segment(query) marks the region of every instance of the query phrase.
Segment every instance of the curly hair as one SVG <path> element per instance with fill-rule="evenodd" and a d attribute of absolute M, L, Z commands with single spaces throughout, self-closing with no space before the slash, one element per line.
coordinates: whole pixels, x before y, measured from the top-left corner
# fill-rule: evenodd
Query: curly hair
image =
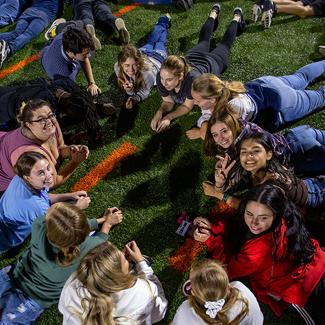
<path fill-rule="evenodd" d="M 90 36 L 87 32 L 86 30 L 70 26 L 67 29 L 63 34 L 62 41 L 63 49 L 67 52 L 71 52 L 75 54 L 82 53 L 84 49 L 88 49 L 94 52 L 95 48 L 94 43 Z"/>

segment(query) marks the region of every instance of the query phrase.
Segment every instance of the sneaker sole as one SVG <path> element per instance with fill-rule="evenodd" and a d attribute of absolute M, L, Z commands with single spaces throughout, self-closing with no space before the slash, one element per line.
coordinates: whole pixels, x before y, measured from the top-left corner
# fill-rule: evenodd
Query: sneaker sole
<path fill-rule="evenodd" d="M 264 28 L 267 29 L 271 27 L 272 19 L 272 13 L 267 11 L 266 11 L 262 13 L 261 23 Z"/>
<path fill-rule="evenodd" d="M 100 50 L 102 48 L 100 40 L 98 39 L 95 33 L 95 29 L 93 25 L 89 24 L 88 23 L 85 28 L 88 33 L 91 37 L 93 41 L 95 49 L 96 50 Z"/>
<path fill-rule="evenodd" d="M 262 10 L 260 6 L 256 4 L 254 4 L 252 11 L 252 20 L 255 22 L 257 22 L 262 12 Z"/>
<path fill-rule="evenodd" d="M 117 30 L 119 34 L 120 39 L 123 44 L 128 44 L 130 41 L 130 36 L 128 31 L 125 26 L 124 20 L 120 18 L 117 18 L 115 21 L 115 25 Z"/>
<path fill-rule="evenodd" d="M 44 35 L 46 40 L 49 40 L 53 38 L 52 36 L 51 38 L 51 33 L 53 29 L 54 29 L 59 25 L 66 22 L 67 21 L 63 18 L 59 18 L 54 21 L 53 22 L 50 27 L 45 33 Z"/>

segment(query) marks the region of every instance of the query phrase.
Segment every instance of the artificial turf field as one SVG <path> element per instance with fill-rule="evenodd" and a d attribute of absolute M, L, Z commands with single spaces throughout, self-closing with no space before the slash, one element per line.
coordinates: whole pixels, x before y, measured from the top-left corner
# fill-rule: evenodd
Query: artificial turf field
<path fill-rule="evenodd" d="M 113 151 L 125 142 L 129 142 L 138 147 L 138 151 L 120 163 L 95 186 L 88 193 L 92 201 L 87 211 L 88 217 L 99 217 L 107 206 L 118 206 L 123 210 L 124 222 L 111 231 L 111 241 L 121 248 L 128 240 L 135 239 L 143 253 L 152 257 L 155 272 L 162 282 L 170 306 L 165 319 L 161 324 L 168 324 L 182 300 L 181 285 L 187 278 L 187 273 L 180 273 L 168 265 L 168 258 L 185 240 L 175 234 L 178 215 L 185 207 L 191 216 L 207 213 L 214 204 L 214 200 L 205 196 L 202 191 L 201 184 L 212 171 L 214 162 L 206 158 L 202 152 L 202 144 L 200 140 L 191 141 L 186 138 L 185 131 L 191 127 L 200 115 L 199 109 L 195 109 L 189 114 L 173 122 L 169 130 L 162 135 L 154 135 L 149 126 L 150 121 L 160 104 L 159 96 L 155 89 L 149 99 L 142 103 L 138 109 L 126 113 L 122 112 L 114 121 L 103 119 L 101 123 L 105 131 L 105 144 L 92 150 L 89 159 L 78 168 L 66 185 L 59 188 L 59 192 L 68 192 L 75 183 Z M 263 30 L 259 23 L 254 24 L 249 19 L 253 1 L 220 1 L 221 11 L 219 28 L 215 34 L 215 40 L 219 41 L 231 19 L 234 7 L 239 6 L 243 8 L 248 23 L 246 32 L 236 40 L 232 50 L 229 69 L 222 75 L 224 79 L 247 81 L 263 75 L 281 75 L 290 74 L 300 67 L 320 58 L 317 52 L 318 45 L 325 45 L 325 18 L 301 19 L 287 15 L 279 15 L 275 17 L 269 30 Z M 172 15 L 172 26 L 169 32 L 167 47 L 170 54 L 181 54 L 196 44 L 199 30 L 214 2 L 197 1 L 192 10 L 184 11 L 165 6 L 140 6 L 122 16 L 131 35 L 132 42 L 139 46 L 143 45 L 159 15 L 168 12 Z M 102 90 L 101 99 L 112 101 L 119 107 L 124 97 L 116 86 L 113 68 L 120 47 L 113 40 L 98 32 L 104 46 L 92 59 L 92 64 L 95 80 Z M 0 80 L 0 86 L 35 78 L 45 76 L 38 62 L 36 61 Z M 42 34 L 34 41 L 8 60 L 3 68 L 8 68 L 23 59 L 37 53 L 46 43 Z M 289 311 L 279 319 L 275 317 L 268 307 L 262 306 L 266 324 L 301 324 L 300 320 Z M 61 318 L 55 306 L 47 310 L 40 318 L 37 324 L 60 324 Z M 307 123 L 319 128 L 325 128 L 325 112 L 319 112 L 296 124 Z M 114 13 L 130 3 L 123 2 L 117 5 L 109 4 Z M 15 259 L 2 259 L 0 263 L 1 268 Z M 77 81 L 86 86 L 85 77 L 80 73 Z M 67 7 L 63 16 L 70 18 L 72 9 Z M 325 81 L 320 79 L 311 87 L 318 88 Z M 0 30 L 2 32 L 12 29 L 8 27 Z M 199 256 L 205 255 L 204 250 Z"/>

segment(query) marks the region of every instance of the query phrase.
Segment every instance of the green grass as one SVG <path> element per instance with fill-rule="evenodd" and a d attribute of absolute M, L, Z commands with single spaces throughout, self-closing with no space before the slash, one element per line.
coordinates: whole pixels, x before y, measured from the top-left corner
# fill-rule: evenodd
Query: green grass
<path fill-rule="evenodd" d="M 123 223 L 112 231 L 111 241 L 121 248 L 129 239 L 135 239 L 144 253 L 153 257 L 154 261 L 153 268 L 162 282 L 170 304 L 166 319 L 160 324 L 168 324 L 182 300 L 180 288 L 187 276 L 172 269 L 167 264 L 168 256 L 182 244 L 182 239 L 175 234 L 177 216 L 184 207 L 193 215 L 206 213 L 213 205 L 213 201 L 202 194 L 201 183 L 211 171 L 213 163 L 203 155 L 200 141 L 189 141 L 183 133 L 194 124 L 199 115 L 198 109 L 176 121 L 165 134 L 155 136 L 149 127 L 150 120 L 160 105 L 160 99 L 155 89 L 150 98 L 140 105 L 139 109 L 134 115 L 134 125 L 122 136 L 115 130 L 121 130 L 121 119 L 111 123 L 103 119 L 102 124 L 107 132 L 104 146 L 91 151 L 89 159 L 76 171 L 67 184 L 61 187 L 59 191 L 68 191 L 74 183 L 124 141 L 129 141 L 141 148 L 139 152 L 122 163 L 95 187 L 89 193 L 92 200 L 87 212 L 90 217 L 95 217 L 101 214 L 107 206 L 119 206 L 123 211 L 125 217 Z M 236 42 L 231 53 L 231 63 L 223 78 L 246 81 L 264 75 L 283 75 L 293 72 L 298 68 L 318 58 L 317 51 L 318 45 L 325 44 L 325 19 L 301 19 L 284 15 L 275 17 L 270 30 L 263 30 L 259 24 L 249 23 L 247 30 Z M 173 20 L 168 39 L 168 49 L 170 54 L 180 54 L 196 44 L 200 27 L 206 18 L 212 3 L 200 1 L 191 10 L 185 12 L 168 7 L 156 6 L 139 7 L 123 16 L 134 44 L 142 45 L 160 14 L 170 12 Z M 97 82 L 103 91 L 102 98 L 112 100 L 119 106 L 122 97 L 116 87 L 112 68 L 120 48 L 101 33 L 97 33 L 105 45 L 92 60 L 93 71 Z M 231 19 L 233 7 L 241 6 L 248 17 L 253 3 L 241 0 L 221 1 L 222 9 L 219 29 L 216 33 L 216 42 L 220 39 Z M 1 86 L 41 76 L 45 77 L 37 61 L 0 81 Z M 43 34 L 7 61 L 7 67 L 39 51 L 44 45 Z M 289 312 L 278 320 L 267 307 L 262 306 L 265 317 L 265 324 L 300 324 L 299 320 Z M 38 324 L 60 324 L 61 318 L 55 306 L 45 312 L 39 320 Z M 324 112 L 320 112 L 309 117 L 300 123 L 308 123 L 320 128 L 325 128 Z M 123 7 L 124 3 L 111 6 L 113 13 Z M 78 81 L 85 86 L 87 84 L 81 72 Z M 13 259 L 0 261 L 1 267 L 13 261 Z M 320 81 L 311 87 L 316 87 L 325 82 Z M 70 11 L 69 7 L 65 14 L 68 19 Z"/>

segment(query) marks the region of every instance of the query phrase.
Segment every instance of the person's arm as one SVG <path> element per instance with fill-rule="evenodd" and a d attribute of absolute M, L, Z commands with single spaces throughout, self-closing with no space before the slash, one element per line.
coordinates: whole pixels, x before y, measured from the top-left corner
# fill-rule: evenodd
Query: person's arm
<path fill-rule="evenodd" d="M 207 130 L 208 122 L 203 122 L 205 123 L 202 123 L 201 127 L 194 127 L 186 132 L 186 136 L 191 140 L 202 138 L 200 139 L 204 140 L 206 135 Z"/>
<path fill-rule="evenodd" d="M 179 106 L 176 110 L 169 113 L 163 117 L 159 126 L 158 127 L 157 132 L 160 132 L 167 128 L 170 124 L 172 120 L 182 116 L 186 114 L 191 111 L 194 105 L 194 100 L 192 99 L 186 99 L 184 103 Z"/>
<path fill-rule="evenodd" d="M 90 199 L 85 191 L 76 191 L 78 192 L 69 193 L 55 194 L 49 193 L 49 198 L 52 204 L 59 202 L 70 201 L 74 201 L 75 205 L 81 209 L 83 209 L 87 208 L 90 202 Z"/>
<path fill-rule="evenodd" d="M 80 63 L 85 74 L 88 84 L 87 91 L 91 93 L 92 97 L 93 96 L 100 94 L 101 92 L 100 88 L 96 85 L 93 74 L 91 64 L 89 58 L 87 58 L 83 61 L 80 61 Z"/>
<path fill-rule="evenodd" d="M 151 121 L 150 127 L 151 125 L 152 130 L 158 132 L 158 128 L 162 120 L 163 116 L 172 110 L 175 104 L 173 100 L 170 96 L 166 96 L 168 97 L 162 97 L 162 101 L 163 100 L 159 109 L 156 113 Z"/>

